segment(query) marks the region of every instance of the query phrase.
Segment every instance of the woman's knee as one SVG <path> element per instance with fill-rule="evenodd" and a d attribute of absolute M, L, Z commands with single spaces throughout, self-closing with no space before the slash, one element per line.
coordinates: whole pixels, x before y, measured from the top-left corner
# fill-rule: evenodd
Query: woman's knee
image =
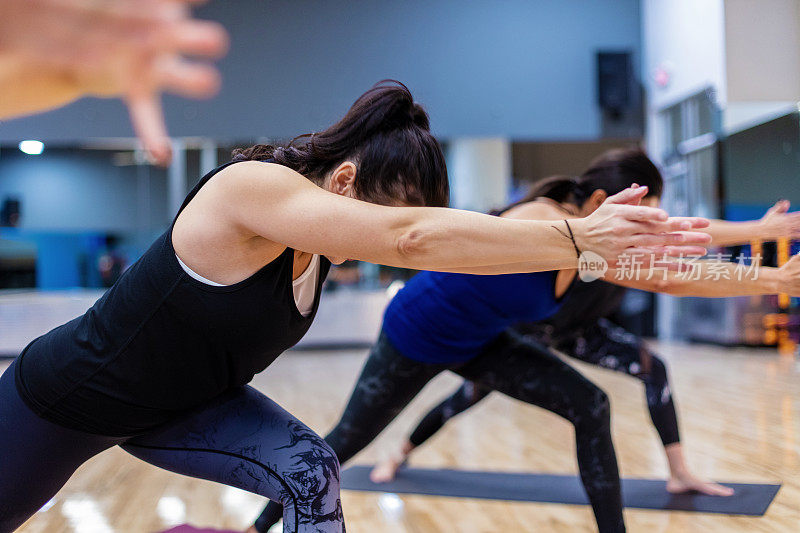
<path fill-rule="evenodd" d="M 610 400 L 607 394 L 600 387 L 595 387 L 592 396 L 591 406 L 594 418 L 598 418 L 609 419 L 611 410 Z"/>
<path fill-rule="evenodd" d="M 337 455 L 331 446 L 322 438 L 318 438 L 315 444 L 314 457 L 316 459 L 310 462 L 313 468 L 311 475 L 311 485 L 315 488 L 311 492 L 316 492 L 317 498 L 338 500 L 340 488 L 341 468 Z"/>
<path fill-rule="evenodd" d="M 330 466 L 334 474 L 337 484 L 340 479 L 341 467 L 336 451 L 333 448 L 327 441 L 320 437 L 318 440 L 317 445 L 319 448 L 319 453 Z"/>
<path fill-rule="evenodd" d="M 334 450 L 319 436 L 314 434 L 303 437 L 303 445 L 292 454 L 293 462 L 282 467 L 281 472 L 282 481 L 288 489 L 287 493 L 283 494 L 284 518 L 295 519 L 301 524 L 310 524 L 326 530 L 322 525 L 328 526 L 342 523 L 342 512 L 340 498 L 340 464 Z"/>
<path fill-rule="evenodd" d="M 316 500 L 332 497 L 338 498 L 340 483 L 340 464 L 335 452 L 326 441 L 314 434 L 305 436 L 301 445 L 296 443 L 291 458 L 292 462 L 284 466 L 282 474 L 286 483 L 290 486 L 295 497 L 305 501 Z"/>
<path fill-rule="evenodd" d="M 650 354 L 650 379 L 654 382 L 664 384 L 666 384 L 668 380 L 666 366 L 662 359 L 656 355 Z"/>
<path fill-rule="evenodd" d="M 575 415 L 571 420 L 576 427 L 588 427 L 609 426 L 611 409 L 610 400 L 607 394 L 600 388 L 593 384 L 586 384 L 581 392 L 579 401 L 575 410 Z"/>

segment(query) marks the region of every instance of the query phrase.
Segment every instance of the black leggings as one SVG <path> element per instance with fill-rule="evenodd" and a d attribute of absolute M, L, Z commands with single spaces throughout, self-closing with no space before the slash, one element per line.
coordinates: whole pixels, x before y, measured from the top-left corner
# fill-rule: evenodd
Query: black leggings
<path fill-rule="evenodd" d="M 333 451 L 311 430 L 268 398 L 251 387 L 237 389 L 153 432 L 130 439 L 100 436 L 73 430 L 48 422 L 31 411 L 18 395 L 13 378 L 14 364 L 0 378 L 0 533 L 12 532 L 52 497 L 79 466 L 93 456 L 114 445 L 147 462 L 177 473 L 218 482 L 250 491 L 283 503 L 285 507 L 284 532 L 344 532 L 344 527 L 339 495 L 339 464 Z"/>
<path fill-rule="evenodd" d="M 343 463 L 367 446 L 401 411 L 431 379 L 444 370 L 452 370 L 483 388 L 498 391 L 515 398 L 551 411 L 570 421 L 574 426 L 581 479 L 592 506 L 600 532 L 624 532 L 620 482 L 610 429 L 610 405 L 605 393 L 557 357 L 533 353 L 529 343 L 511 331 L 494 340 L 481 355 L 465 364 L 451 366 L 422 363 L 405 357 L 394 349 L 383 334 L 371 352 L 340 421 L 325 439 Z M 256 523 L 257 530 L 264 532 L 279 519 L 282 513 L 279 504 L 271 501 Z"/>
<path fill-rule="evenodd" d="M 449 420 L 478 403 L 491 393 L 491 389 L 480 386 L 471 381 L 464 381 L 462 385 L 452 394 L 435 407 L 424 416 L 409 437 L 408 441 L 416 447 L 421 445 L 443 427 Z"/>
<path fill-rule="evenodd" d="M 534 345 L 542 344 L 551 346 L 573 358 L 614 371 L 625 373 L 637 378 L 643 382 L 648 407 L 652 422 L 658 433 L 664 446 L 680 441 L 677 416 L 666 367 L 663 361 L 646 347 L 642 339 L 606 319 L 601 318 L 597 322 L 567 334 L 562 334 L 545 325 L 532 325 L 525 328 L 526 334 L 535 341 Z"/>
<path fill-rule="evenodd" d="M 551 344 L 569 356 L 588 363 L 636 377 L 644 383 L 647 403 L 652 421 L 664 446 L 679 442 L 678 421 L 665 364 L 658 356 L 649 351 L 640 338 L 605 319 L 601 319 L 595 324 L 577 331 L 561 339 L 554 338 L 549 326 L 533 325 L 520 329 L 530 341 L 531 353 L 546 357 L 554 355 L 552 351 L 539 343 Z M 409 437 L 409 442 L 417 448 L 437 432 L 452 418 L 472 407 L 488 395 L 492 391 L 466 380 L 459 389 L 426 414 Z"/>

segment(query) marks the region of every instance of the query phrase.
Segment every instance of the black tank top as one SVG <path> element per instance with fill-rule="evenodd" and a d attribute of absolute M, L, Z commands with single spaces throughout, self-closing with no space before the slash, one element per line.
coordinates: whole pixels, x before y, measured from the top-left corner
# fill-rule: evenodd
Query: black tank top
<path fill-rule="evenodd" d="M 568 336 L 591 324 L 614 313 L 619 307 L 626 292 L 626 288 L 600 280 L 593 281 L 588 283 L 576 280 L 572 285 L 561 306 L 557 312 L 542 323 L 553 326 L 552 337 L 557 338 Z"/>
<path fill-rule="evenodd" d="M 15 381 L 22 398 L 41 417 L 69 428 L 110 436 L 128 436 L 141 433 L 167 422 L 230 389 L 244 385 L 285 351 L 299 341 L 309 328 L 318 307 L 321 287 L 331 264 L 322 256 L 313 309 L 307 318 L 296 309 L 292 286 L 294 251 L 289 248 L 246 280 L 227 286 L 209 286 L 189 276 L 177 261 L 171 238 L 174 223 L 85 314 L 34 340 L 19 356 Z M 201 187 L 228 163 L 204 176 L 189 194 L 180 209 L 184 209 Z"/>

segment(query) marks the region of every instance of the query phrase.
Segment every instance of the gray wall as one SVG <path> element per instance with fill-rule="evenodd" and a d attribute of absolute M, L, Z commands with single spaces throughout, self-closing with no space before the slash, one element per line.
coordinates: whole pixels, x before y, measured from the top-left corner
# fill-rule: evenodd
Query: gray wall
<path fill-rule="evenodd" d="M 202 135 L 220 138 L 286 137 L 324 127 L 341 115 L 357 96 L 377 80 L 389 77 L 403 80 L 431 112 L 435 133 L 444 138 L 463 136 L 501 136 L 519 139 L 593 139 L 600 134 L 600 115 L 596 105 L 594 52 L 598 49 L 632 49 L 636 54 L 637 71 L 640 45 L 639 0 L 415 0 L 397 1 L 355 0 L 218 0 L 200 9 L 201 16 L 222 21 L 233 35 L 232 50 L 221 66 L 226 80 L 222 94 L 212 101 L 197 103 L 170 97 L 167 105 L 171 134 L 178 136 Z M 124 110 L 118 102 L 83 101 L 50 114 L 0 124 L 0 142 L 24 139 L 69 140 L 105 136 L 131 136 L 131 130 Z"/>

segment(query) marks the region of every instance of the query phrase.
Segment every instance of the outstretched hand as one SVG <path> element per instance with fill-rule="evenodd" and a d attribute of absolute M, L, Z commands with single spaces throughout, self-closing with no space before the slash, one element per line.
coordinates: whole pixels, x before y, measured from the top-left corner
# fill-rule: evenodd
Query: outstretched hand
<path fill-rule="evenodd" d="M 0 6 L 0 84 L 5 102 L 0 108 L 0 117 L 10 117 L 57 107 L 85 95 L 123 98 L 128 106 L 135 131 L 153 161 L 160 164 L 169 163 L 171 150 L 160 102 L 160 92 L 166 91 L 193 98 L 207 97 L 217 93 L 220 82 L 217 70 L 211 66 L 188 60 L 186 56 L 218 58 L 227 50 L 227 33 L 216 23 L 191 19 L 189 6 L 201 2 L 197 0 L 109 0 L 105 1 L 67 0 L 4 0 Z M 24 92 L 13 89 L 24 85 Z"/>
<path fill-rule="evenodd" d="M 661 209 L 639 205 L 648 192 L 647 187 L 632 186 L 610 197 L 596 210 L 585 219 L 577 219 L 570 222 L 576 227 L 575 236 L 576 243 L 581 251 L 591 251 L 603 257 L 612 268 L 618 264 L 622 256 L 641 255 L 660 257 L 677 257 L 691 255 L 703 255 L 707 252 L 704 246 L 712 240 L 709 234 L 692 230 L 706 228 L 710 224 L 707 219 L 695 217 L 671 217 Z M 666 264 L 668 268 L 679 268 L 678 264 Z"/>
<path fill-rule="evenodd" d="M 764 233 L 772 239 L 788 238 L 789 239 L 800 239 L 800 212 L 789 213 L 790 203 L 788 200 L 780 200 L 771 207 L 760 220 L 765 229 Z"/>

